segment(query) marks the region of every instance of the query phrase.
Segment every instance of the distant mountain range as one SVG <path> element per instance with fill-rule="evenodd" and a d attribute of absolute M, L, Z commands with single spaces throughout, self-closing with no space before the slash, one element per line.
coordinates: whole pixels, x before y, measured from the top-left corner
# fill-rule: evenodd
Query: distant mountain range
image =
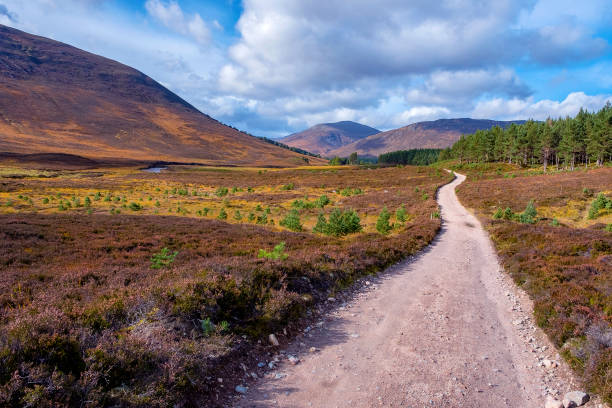
<path fill-rule="evenodd" d="M 381 132 L 374 128 L 350 121 L 342 121 L 340 122 L 319 124 L 301 132 L 295 133 L 278 140 L 290 146 L 298 148 L 327 157 L 334 150 L 379 133 Z"/>
<path fill-rule="evenodd" d="M 358 129 L 365 126 L 354 122 L 339 122 L 343 123 L 350 123 L 350 126 L 344 125 L 345 131 L 340 138 L 336 137 L 337 131 L 330 127 L 331 124 L 317 125 L 305 131 L 294 134 L 282 139 L 283 143 L 309 151 L 320 149 L 320 154 L 326 157 L 331 157 L 335 156 L 346 157 L 355 152 L 364 157 L 374 157 L 387 152 L 420 148 L 444 148 L 449 147 L 457 141 L 462 134 L 473 133 L 478 130 L 487 129 L 497 126 L 505 128 L 512 123 L 524 123 L 524 120 L 512 121 L 498 121 L 482 119 L 458 118 L 460 119 L 443 119 L 414 123 L 404 127 L 383 132 L 379 132 L 372 128 L 367 128 L 376 131 L 369 135 L 362 133 L 354 135 L 349 130 L 353 128 Z M 321 141 L 332 140 L 336 144 L 328 143 L 325 152 L 321 148 Z"/>
<path fill-rule="evenodd" d="M 159 161 L 231 165 L 292 166 L 323 160 L 285 149 L 227 126 L 202 113 L 181 98 L 141 72 L 112 60 L 95 55 L 65 44 L 0 25 L 0 152 L 28 155 L 28 160 L 55 154 L 54 159 L 69 159 L 72 154 L 100 161 L 109 160 Z"/>

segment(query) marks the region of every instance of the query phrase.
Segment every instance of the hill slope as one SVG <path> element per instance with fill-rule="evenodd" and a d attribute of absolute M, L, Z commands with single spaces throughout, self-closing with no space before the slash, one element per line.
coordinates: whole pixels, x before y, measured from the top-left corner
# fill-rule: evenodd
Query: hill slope
<path fill-rule="evenodd" d="M 513 123 L 521 123 L 525 121 L 499 121 L 479 119 L 459 118 L 461 119 L 441 119 L 433 121 L 419 122 L 400 128 L 379 133 L 330 151 L 328 155 L 346 157 L 355 151 L 361 156 L 377 156 L 382 153 L 419 148 L 444 148 L 449 147 L 460 138 L 462 134 L 472 133 L 481 129 L 488 129 L 495 126 L 506 127 Z"/>
<path fill-rule="evenodd" d="M 302 155 L 275 146 L 229 127 L 200 112 L 181 98 L 141 72 L 112 60 L 95 55 L 62 43 L 0 25 L 0 152 L 25 153 L 58 153 L 79 155 L 99 159 L 125 159 L 148 161 L 194 162 L 208 164 L 285 166 L 305 163 Z"/>
<path fill-rule="evenodd" d="M 319 124 L 301 132 L 295 133 L 279 140 L 290 146 L 299 148 L 325 156 L 327 156 L 330 151 L 381 132 L 379 130 L 351 121 L 342 121 L 342 122 Z"/>

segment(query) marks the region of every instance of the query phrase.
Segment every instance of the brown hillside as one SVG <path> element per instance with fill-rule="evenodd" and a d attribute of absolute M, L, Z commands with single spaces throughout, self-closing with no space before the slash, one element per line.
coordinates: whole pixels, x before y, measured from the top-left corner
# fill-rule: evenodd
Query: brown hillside
<path fill-rule="evenodd" d="M 25 153 L 57 153 L 72 154 L 97 159 L 128 159 L 142 161 L 192 162 L 223 165 L 291 166 L 305 164 L 305 156 L 277 147 L 224 125 L 199 111 L 176 95 L 139 71 L 119 63 L 46 38 L 35 36 L 0 25 L 0 152 Z M 311 162 L 319 161 L 310 157 Z"/>
<path fill-rule="evenodd" d="M 280 139 L 282 143 L 324 156 L 328 156 L 330 151 L 362 139 L 380 132 L 379 130 L 355 122 L 347 121 L 342 122 L 319 124 L 305 130 Z"/>
<path fill-rule="evenodd" d="M 462 134 L 469 134 L 481 129 L 488 129 L 495 126 L 505 127 L 513 123 L 520 123 L 524 121 L 498 121 L 479 119 L 459 118 L 461 119 L 442 119 L 431 121 L 415 123 L 401 128 L 379 133 L 338 148 L 329 152 L 328 156 L 335 156 L 346 157 L 355 151 L 361 156 L 377 156 L 383 153 L 400 150 L 405 150 L 421 148 L 444 148 L 449 147 L 457 141 Z"/>

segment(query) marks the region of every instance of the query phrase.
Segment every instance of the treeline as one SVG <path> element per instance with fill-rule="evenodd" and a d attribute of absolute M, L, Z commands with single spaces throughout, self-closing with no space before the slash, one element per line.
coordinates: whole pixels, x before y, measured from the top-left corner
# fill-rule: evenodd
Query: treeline
<path fill-rule="evenodd" d="M 452 147 L 441 152 L 439 160 L 457 159 L 461 162 L 488 162 L 501 161 L 518 164 L 524 166 L 542 164 L 545 170 L 550 163 L 572 169 L 577 165 L 595 163 L 600 167 L 607 161 L 612 161 L 612 105 L 608 102 L 599 112 L 589 112 L 583 109 L 573 118 L 548 119 L 543 122 L 531 120 L 519 125 L 513 124 L 505 129 L 496 126 L 488 130 L 480 130 L 472 134 L 464 135 Z"/>
<path fill-rule="evenodd" d="M 257 137 L 260 139 L 266 142 L 285 149 L 301 154 L 313 157 L 320 157 L 320 155 L 312 153 L 302 149 L 295 147 L 290 146 L 280 142 L 264 137 Z"/>
<path fill-rule="evenodd" d="M 442 149 L 413 149 L 411 150 L 401 150 L 382 154 L 378 156 L 378 163 L 383 165 L 387 164 L 418 165 L 423 166 L 431 164 L 438 161 Z"/>

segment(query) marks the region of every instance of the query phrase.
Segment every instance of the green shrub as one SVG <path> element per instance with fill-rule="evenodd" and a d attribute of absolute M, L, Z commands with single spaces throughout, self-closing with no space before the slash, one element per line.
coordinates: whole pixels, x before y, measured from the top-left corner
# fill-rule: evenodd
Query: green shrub
<path fill-rule="evenodd" d="M 559 221 L 555 218 L 553 218 L 552 222 L 551 220 L 551 225 L 556 227 L 560 225 Z"/>
<path fill-rule="evenodd" d="M 164 246 L 159 252 L 154 254 L 151 258 L 151 269 L 159 269 L 163 268 L 168 267 L 174 262 L 174 260 L 178 253 L 178 251 L 170 252 L 168 248 Z"/>
<path fill-rule="evenodd" d="M 268 220 L 267 215 L 268 214 L 264 213 L 258 216 L 257 217 L 256 223 L 261 225 L 265 225 L 268 224 Z"/>
<path fill-rule="evenodd" d="M 43 204 L 47 204 L 49 203 L 49 199 L 45 197 L 42 201 Z"/>
<path fill-rule="evenodd" d="M 207 319 L 200 320 L 201 327 L 203 334 L 205 337 L 209 337 L 213 333 L 215 329 L 215 325 L 211 322 L 210 318 L 205 318 Z"/>
<path fill-rule="evenodd" d="M 218 197 L 223 197 L 227 195 L 228 193 L 228 189 L 225 187 L 220 187 L 216 189 L 215 195 Z"/>
<path fill-rule="evenodd" d="M 612 209 L 612 199 L 607 198 L 603 193 L 599 193 L 597 197 L 591 204 L 588 215 L 588 218 L 591 219 L 597 218 L 600 214 L 599 213 L 600 211 L 605 209 L 609 210 Z"/>
<path fill-rule="evenodd" d="M 316 201 L 315 203 L 316 207 L 321 208 L 323 208 L 331 202 L 327 195 L 321 195 Z"/>
<path fill-rule="evenodd" d="M 128 207 L 130 210 L 135 211 L 139 211 L 143 209 L 142 205 L 139 205 L 141 204 L 135 202 L 131 202 Z"/>
<path fill-rule="evenodd" d="M 234 220 L 238 221 L 242 220 L 243 217 L 242 216 L 239 210 L 236 210 L 233 217 L 234 219 Z"/>
<path fill-rule="evenodd" d="M 422 200 L 424 201 L 428 200 L 429 196 L 427 193 L 424 193 L 422 196 Z"/>
<path fill-rule="evenodd" d="M 248 217 L 248 221 L 252 222 L 253 221 L 255 220 L 255 214 L 251 212 L 252 213 L 249 213 Z"/>
<path fill-rule="evenodd" d="M 292 209 L 279 224 L 284 227 L 292 231 L 298 232 L 302 231 L 303 227 L 301 223 L 299 213 L 296 209 Z"/>
<path fill-rule="evenodd" d="M 105 202 L 110 202 L 112 197 L 111 198 L 111 194 L 109 193 L 107 193 L 104 199 Z"/>
<path fill-rule="evenodd" d="M 407 214 L 405 209 L 403 205 L 396 210 L 396 214 L 395 214 L 397 222 L 404 223 L 407 221 Z"/>
<path fill-rule="evenodd" d="M 363 194 L 363 191 L 359 188 L 351 189 L 353 188 L 345 188 L 339 191 L 340 195 L 347 197 L 349 196 Z"/>
<path fill-rule="evenodd" d="M 336 236 L 342 236 L 354 233 L 360 232 L 362 228 L 359 217 L 356 212 L 352 210 L 348 210 L 342 213 L 339 209 L 334 209 L 331 213 L 328 222 L 322 212 L 318 218 L 317 223 L 313 231 L 319 233 Z"/>
<path fill-rule="evenodd" d="M 284 252 L 285 246 L 285 242 L 281 242 L 274 247 L 272 251 L 267 251 L 263 249 L 259 249 L 258 258 L 265 258 L 273 260 L 286 260 L 289 256 Z"/>
<path fill-rule="evenodd" d="M 608 224 L 607 226 L 606 224 L 605 230 L 608 232 L 612 232 L 612 224 Z"/>
<path fill-rule="evenodd" d="M 385 206 L 383 208 L 377 220 L 376 224 L 376 228 L 378 232 L 384 235 L 388 234 L 391 231 L 392 227 L 389 222 L 390 218 L 390 214 Z"/>
<path fill-rule="evenodd" d="M 217 218 L 221 220 L 223 220 L 227 219 L 227 211 L 226 213 L 225 208 L 221 208 L 220 212 Z"/>
<path fill-rule="evenodd" d="M 280 190 L 285 191 L 289 191 L 294 189 L 294 185 L 293 183 L 289 183 L 289 184 L 284 185 L 280 187 Z"/>
<path fill-rule="evenodd" d="M 499 219 L 503 218 L 504 214 L 504 211 L 500 208 L 498 208 L 494 214 L 493 217 L 495 219 Z"/>
<path fill-rule="evenodd" d="M 305 200 L 297 199 L 292 202 L 292 206 L 293 208 L 302 209 L 311 209 L 315 207 L 315 203 L 314 202 L 310 202 Z"/>
<path fill-rule="evenodd" d="M 518 221 L 522 223 L 530 224 L 534 224 L 536 222 L 537 212 L 532 199 L 528 204 L 525 210 L 520 214 L 518 214 Z"/>

